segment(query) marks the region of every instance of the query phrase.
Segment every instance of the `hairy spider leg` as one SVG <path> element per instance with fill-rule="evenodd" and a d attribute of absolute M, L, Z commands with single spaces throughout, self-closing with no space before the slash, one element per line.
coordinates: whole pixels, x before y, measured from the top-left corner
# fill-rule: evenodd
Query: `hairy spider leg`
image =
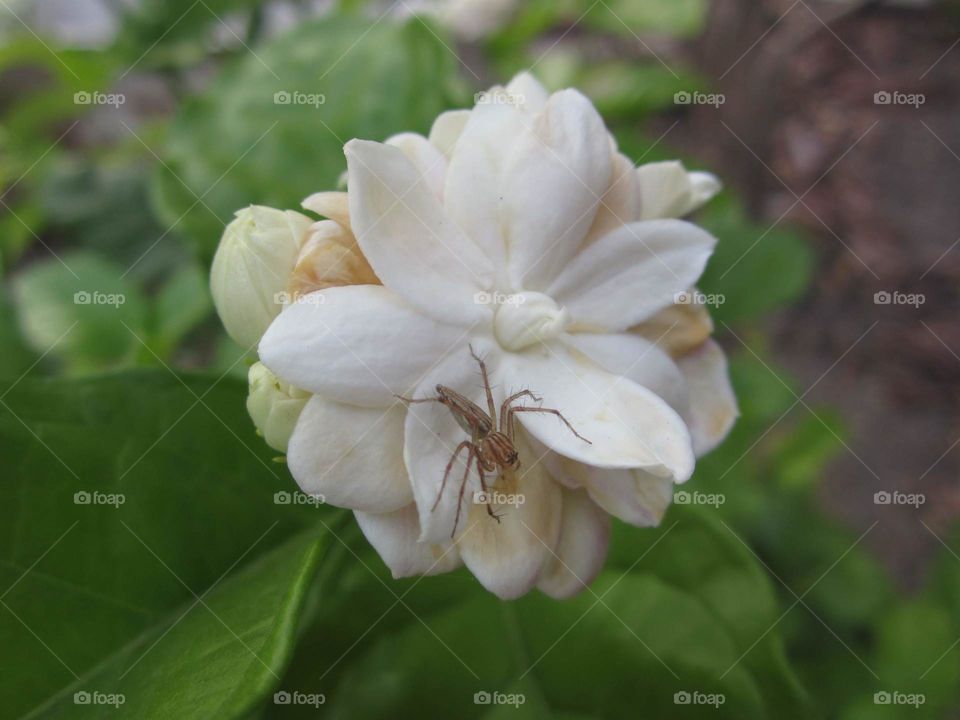
<path fill-rule="evenodd" d="M 463 440 L 456 448 L 452 454 L 450 459 L 447 464 L 441 485 L 435 501 L 431 509 L 431 512 L 435 511 L 441 499 L 450 473 L 453 465 L 462 449 L 468 448 L 468 470 L 472 455 L 476 450 L 476 446 L 469 440 Z"/>
<path fill-rule="evenodd" d="M 514 429 L 514 414 L 522 412 L 546 413 L 555 415 L 566 425 L 575 436 L 587 443 L 592 445 L 592 442 L 587 439 L 580 434 L 575 429 L 559 410 L 551 408 L 530 407 L 522 406 L 520 407 L 510 407 L 508 411 L 510 432 L 511 440 Z"/>
<path fill-rule="evenodd" d="M 485 362 L 478 356 L 471 345 L 468 346 L 472 357 L 479 365 L 481 373 L 492 426 L 496 428 L 497 419 L 496 409 L 492 394 L 492 390 L 489 381 L 488 374 Z"/>
<path fill-rule="evenodd" d="M 507 435 L 512 442 L 515 439 L 512 432 L 512 425 L 508 424 L 507 420 L 508 416 L 508 411 L 511 403 L 523 397 L 529 397 L 536 402 L 541 402 L 542 398 L 536 395 L 531 390 L 522 390 L 511 395 L 505 399 L 501 405 L 500 418 L 500 431 Z"/>

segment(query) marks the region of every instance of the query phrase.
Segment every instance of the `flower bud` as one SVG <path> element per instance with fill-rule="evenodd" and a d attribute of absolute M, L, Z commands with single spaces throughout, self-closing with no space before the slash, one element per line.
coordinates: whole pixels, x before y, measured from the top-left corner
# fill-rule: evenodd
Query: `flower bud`
<path fill-rule="evenodd" d="M 251 366 L 248 375 L 249 389 L 246 405 L 249 415 L 269 446 L 281 452 L 286 452 L 287 446 L 295 425 L 311 394 L 282 381 L 263 364 L 258 362 Z"/>
<path fill-rule="evenodd" d="M 228 334 L 241 346 L 251 348 L 255 345 L 282 308 L 277 296 L 285 290 L 299 253 L 313 220 L 295 211 L 286 211 L 260 206 L 251 206 L 237 212 L 234 219 L 225 229 L 212 264 L 210 281 L 215 307 Z"/>

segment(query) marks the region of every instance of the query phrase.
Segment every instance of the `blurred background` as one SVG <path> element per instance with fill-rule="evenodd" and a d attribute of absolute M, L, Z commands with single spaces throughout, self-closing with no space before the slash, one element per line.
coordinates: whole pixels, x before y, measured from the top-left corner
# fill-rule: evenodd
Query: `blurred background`
<path fill-rule="evenodd" d="M 653 717 L 960 718 L 960 492 L 960 326 L 957 322 L 960 266 L 960 2 L 819 0 L 453 0 L 266 2 L 246 0 L 0 0 L 0 434 L 5 462 L 0 537 L 0 716 L 78 717 L 115 708 L 75 699 L 75 692 L 124 692 L 128 717 L 390 717 L 403 710 L 470 717 L 619 717 L 647 707 Z M 505 611 L 462 575 L 402 583 L 392 582 L 342 513 L 270 507 L 272 538 L 257 546 L 266 519 L 251 498 L 294 486 L 253 433 L 243 407 L 247 358 L 226 336 L 213 312 L 206 279 L 213 251 L 233 211 L 253 203 L 293 209 L 311 192 L 335 188 L 345 167 L 341 145 L 352 137 L 380 140 L 400 131 L 426 132 L 439 111 L 472 105 L 474 94 L 525 69 L 553 89 L 574 85 L 592 98 L 626 154 L 638 163 L 675 158 L 719 175 L 726 187 L 695 219 L 721 239 L 700 289 L 723 298 L 713 310 L 717 336 L 729 354 L 742 415 L 728 442 L 701 462 L 689 490 L 721 498 L 707 507 L 674 507 L 658 531 L 617 530 L 610 571 L 622 577 L 613 628 L 577 624 L 600 595 L 562 604 L 527 598 Z M 190 612 L 223 577 L 256 558 L 291 557 L 288 544 L 318 525 L 346 540 L 328 544 L 317 567 L 289 569 L 292 631 L 254 654 L 271 675 L 255 679 L 242 647 L 226 665 L 179 665 L 215 629 Z M 127 505 L 77 515 L 57 499 L 89 486 L 126 493 Z M 523 707 L 471 702 L 472 692 L 524 693 Z M 324 704 L 277 700 L 273 691 L 324 694 Z M 263 624 L 287 607 L 271 599 Z M 208 704 L 181 694 L 199 686 Z"/>

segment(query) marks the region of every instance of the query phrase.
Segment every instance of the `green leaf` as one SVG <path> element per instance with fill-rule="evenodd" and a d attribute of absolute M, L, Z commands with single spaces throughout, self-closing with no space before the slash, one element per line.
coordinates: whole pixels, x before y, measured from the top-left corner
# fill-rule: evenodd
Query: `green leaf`
<path fill-rule="evenodd" d="M 20 326 L 29 344 L 39 353 L 48 353 L 63 360 L 71 371 L 79 373 L 101 371 L 106 367 L 118 366 L 130 361 L 140 344 L 137 338 L 145 333 L 146 305 L 138 286 L 126 277 L 122 267 L 89 252 L 75 252 L 40 261 L 20 273 L 14 280 L 14 292 Z"/>
<path fill-rule="evenodd" d="M 321 541 L 311 537 L 297 537 L 233 575 L 197 601 L 189 601 L 111 655 L 93 674 L 85 676 L 61 692 L 61 697 L 33 716 L 40 718 L 72 717 L 80 718 L 109 716 L 110 710 L 92 703 L 78 706 L 76 693 L 91 695 L 95 692 L 119 695 L 124 699 L 120 708 L 126 717 L 146 718 L 241 718 L 274 689 L 290 656 L 304 600 L 319 559 Z"/>
<path fill-rule="evenodd" d="M 694 717 L 698 711 L 715 718 L 815 718 L 784 657 L 775 632 L 768 632 L 779 614 L 767 583 L 754 560 L 732 535 L 686 507 L 657 530 L 619 528 L 607 566 L 589 592 L 560 603 L 535 592 L 517 601 L 505 604 L 483 590 L 465 571 L 437 577 L 393 582 L 367 547 L 343 552 L 348 564 L 335 576 L 339 594 L 321 611 L 315 625 L 307 631 L 282 687 L 326 695 L 327 718 L 388 718 L 412 714 L 471 718 L 507 716 L 503 708 L 474 702 L 476 693 L 524 694 L 516 717 L 546 718 L 573 717 L 613 718 L 634 717 L 639 706 L 651 717 Z M 674 693 L 724 694 L 720 706 L 682 708 L 675 703 Z M 268 708 L 267 717 L 309 717 L 310 708 Z"/>
<path fill-rule="evenodd" d="M 353 137 L 382 141 L 398 131 L 427 132 L 434 117 L 446 108 L 456 60 L 431 28 L 416 20 L 403 25 L 386 21 L 375 23 L 345 16 L 304 24 L 230 66 L 203 94 L 185 103 L 170 130 L 165 153 L 166 167 L 159 168 L 154 195 L 161 216 L 191 237 L 209 258 L 226 223 L 237 209 L 253 203 L 283 208 L 298 208 L 301 200 L 314 191 L 333 189 L 345 167 L 342 146 Z"/>
<path fill-rule="evenodd" d="M 640 2 L 633 0 L 609 0 L 597 6 L 584 2 L 591 9 L 584 21 L 588 26 L 612 32 L 629 37 L 633 37 L 645 34 L 660 34 L 681 37 L 689 37 L 700 32 L 706 17 L 708 6 L 707 0 L 644 0 Z"/>
<path fill-rule="evenodd" d="M 200 603 L 164 637 L 162 633 L 212 587 L 204 602 L 278 674 L 290 650 L 294 621 L 316 549 L 310 539 L 290 539 L 337 516 L 330 509 L 276 502 L 275 494 L 295 488 L 284 470 L 270 461 L 275 453 L 258 440 L 244 409 L 245 384 L 229 379 L 177 377 L 159 369 L 75 381 L 24 379 L 7 392 L 0 408 L 0 444 L 4 449 L 5 470 L 0 481 L 0 667 L 0 707 L 15 717 L 79 691 L 128 692 L 127 707 L 142 709 L 129 717 L 221 718 L 235 716 L 276 680 Z M 177 679 L 182 672 L 205 679 L 190 683 Z M 176 712 L 161 710 L 186 699 Z M 223 711 L 208 712 L 213 702 Z M 130 673 L 118 679 L 143 655 Z"/>
<path fill-rule="evenodd" d="M 698 284 L 705 293 L 723 294 L 725 302 L 710 311 L 718 321 L 731 322 L 762 316 L 797 299 L 808 286 L 813 264 L 812 254 L 806 243 L 793 231 L 781 225 L 774 226 L 755 223 L 747 219 L 744 210 L 728 192 L 710 202 L 697 217 L 697 222 L 715 235 L 719 241 L 705 273 Z"/>
<path fill-rule="evenodd" d="M 158 354 L 162 357 L 166 357 L 189 331 L 209 316 L 213 308 L 207 275 L 196 261 L 180 267 L 161 289 L 155 300 L 154 309 L 154 323 L 152 329 L 152 338 Z"/>

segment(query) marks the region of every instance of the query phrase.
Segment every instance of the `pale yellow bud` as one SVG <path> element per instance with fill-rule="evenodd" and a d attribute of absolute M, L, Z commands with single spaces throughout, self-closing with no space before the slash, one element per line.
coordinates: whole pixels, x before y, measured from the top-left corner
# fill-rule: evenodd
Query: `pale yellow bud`
<path fill-rule="evenodd" d="M 250 369 L 248 374 L 249 390 L 246 405 L 249 415 L 269 446 L 281 452 L 285 453 L 295 425 L 311 394 L 282 381 L 263 364 L 257 361 Z"/>
<path fill-rule="evenodd" d="M 283 306 L 282 299 L 299 254 L 313 221 L 301 213 L 251 205 L 237 212 L 234 219 L 225 229 L 212 264 L 210 280 L 214 304 L 226 331 L 237 343 L 246 348 L 254 347 Z"/>

